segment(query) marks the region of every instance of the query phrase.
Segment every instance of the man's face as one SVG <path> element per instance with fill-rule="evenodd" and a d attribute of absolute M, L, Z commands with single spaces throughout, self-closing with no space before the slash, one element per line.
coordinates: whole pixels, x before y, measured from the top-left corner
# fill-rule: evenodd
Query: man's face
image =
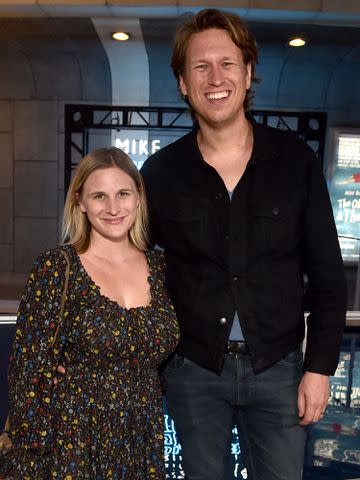
<path fill-rule="evenodd" d="M 210 29 L 194 34 L 190 38 L 186 54 L 184 74 L 180 78 L 180 88 L 183 95 L 187 95 L 190 103 L 197 115 L 200 127 L 206 125 L 216 128 L 231 125 L 242 117 L 244 113 L 243 105 L 247 89 L 251 87 L 251 66 L 244 64 L 241 51 L 232 41 L 227 31 L 218 29 Z"/>

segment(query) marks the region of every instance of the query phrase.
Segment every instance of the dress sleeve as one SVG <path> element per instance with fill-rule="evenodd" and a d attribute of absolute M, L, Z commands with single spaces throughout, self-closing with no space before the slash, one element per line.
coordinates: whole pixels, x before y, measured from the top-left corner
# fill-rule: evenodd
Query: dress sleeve
<path fill-rule="evenodd" d="M 46 438 L 48 433 L 45 420 L 46 415 L 42 415 L 46 403 L 50 404 L 51 400 L 48 396 L 50 390 L 42 380 L 47 379 L 48 386 L 52 386 L 52 376 L 56 369 L 57 364 L 49 366 L 49 353 L 60 318 L 60 305 L 64 286 L 66 266 L 66 261 L 59 249 L 51 252 L 47 252 L 35 260 L 34 264 L 22 296 L 17 317 L 16 334 L 9 362 L 9 398 L 11 434 L 14 444 L 28 448 L 38 448 L 39 438 Z"/>

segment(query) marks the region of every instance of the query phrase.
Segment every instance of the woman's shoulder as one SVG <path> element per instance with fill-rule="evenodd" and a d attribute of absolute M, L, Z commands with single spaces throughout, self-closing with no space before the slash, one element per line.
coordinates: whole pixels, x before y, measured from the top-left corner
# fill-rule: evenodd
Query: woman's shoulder
<path fill-rule="evenodd" d="M 156 262 L 156 260 L 164 262 L 165 261 L 164 258 L 165 258 L 163 249 L 158 248 L 152 248 L 146 251 L 146 255 L 155 260 Z"/>
<path fill-rule="evenodd" d="M 162 272 L 164 271 L 165 265 L 165 258 L 163 250 L 162 250 L 156 248 L 146 251 L 146 254 L 149 259 L 151 267 L 153 271 L 153 272 L 158 269 Z"/>
<path fill-rule="evenodd" d="M 33 265 L 33 269 L 40 269 L 45 272 L 55 271 L 60 270 L 65 270 L 66 265 L 70 263 L 70 258 L 72 254 L 72 248 L 68 245 L 64 245 L 51 249 L 45 250 L 34 260 Z"/>

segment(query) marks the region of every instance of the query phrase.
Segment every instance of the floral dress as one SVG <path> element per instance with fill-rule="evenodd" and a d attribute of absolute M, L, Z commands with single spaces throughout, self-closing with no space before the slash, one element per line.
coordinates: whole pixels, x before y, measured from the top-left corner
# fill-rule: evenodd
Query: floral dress
<path fill-rule="evenodd" d="M 62 328 L 61 346 L 52 353 L 51 368 L 44 362 L 59 321 L 59 307 L 63 290 L 66 264 L 60 248 L 45 253 L 35 263 L 20 304 L 15 341 L 10 362 L 9 378 L 11 434 L 15 447 L 0 458 L 0 474 L 11 480 L 106 480 L 161 480 L 165 478 L 163 451 L 163 412 L 158 367 L 175 348 L 178 341 L 179 331 L 173 307 L 167 296 L 164 286 L 164 264 L 162 252 L 153 250 L 146 253 L 150 274 L 149 279 L 151 298 L 149 306 L 126 309 L 101 294 L 99 288 L 86 273 L 73 246 L 60 247 L 67 252 L 70 263 L 69 281 L 63 319 L 66 329 Z M 54 387 L 52 380 L 58 363 L 65 365 L 66 373 Z M 51 425 L 38 425 L 42 410 L 51 408 Z M 40 377 L 48 379 L 48 387 L 37 387 Z M 40 448 L 51 432 L 46 449 Z M 39 394 L 42 402 L 39 407 Z"/>

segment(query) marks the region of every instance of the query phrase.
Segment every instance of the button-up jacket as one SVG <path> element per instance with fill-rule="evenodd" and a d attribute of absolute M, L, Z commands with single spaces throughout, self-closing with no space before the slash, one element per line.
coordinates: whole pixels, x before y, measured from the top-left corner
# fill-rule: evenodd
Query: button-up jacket
<path fill-rule="evenodd" d="M 336 368 L 345 317 L 346 299 L 343 265 L 326 184 L 319 162 L 310 148 L 293 134 L 254 123 L 254 147 L 245 172 L 234 190 L 231 202 L 223 181 L 216 171 L 204 161 L 198 148 L 195 130 L 149 157 L 142 169 L 150 210 L 152 240 L 164 249 L 167 266 L 167 285 L 176 309 L 181 328 L 181 339 L 178 349 L 179 353 L 204 367 L 221 372 L 225 350 L 235 311 L 240 313 L 241 326 L 250 351 L 254 370 L 259 371 L 271 365 L 298 347 L 304 338 L 304 293 L 306 284 L 309 309 L 307 343 L 304 370 L 333 375 Z"/>

